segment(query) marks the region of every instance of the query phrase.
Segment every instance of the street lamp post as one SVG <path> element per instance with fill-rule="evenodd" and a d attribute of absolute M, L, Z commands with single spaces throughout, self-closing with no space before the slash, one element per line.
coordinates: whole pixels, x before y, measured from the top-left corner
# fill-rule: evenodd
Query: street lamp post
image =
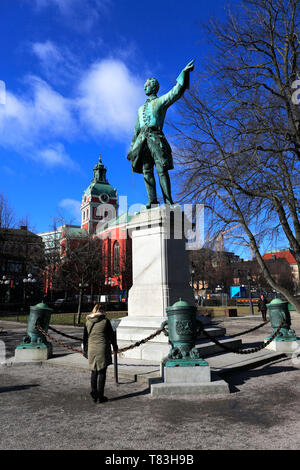
<path fill-rule="evenodd" d="M 88 287 L 88 283 L 83 283 L 83 282 L 78 284 L 79 290 L 79 300 L 77 316 L 77 325 L 79 325 L 80 324 L 81 312 L 82 299 L 83 293 L 84 288 Z M 73 323 L 75 327 L 75 314 L 74 316 Z"/>
<path fill-rule="evenodd" d="M 247 275 L 248 284 L 249 296 L 249 301 L 250 311 L 251 315 L 254 315 L 252 300 L 251 291 L 251 277 L 249 273 Z"/>
<path fill-rule="evenodd" d="M 191 284 L 193 295 L 194 297 L 194 279 L 195 269 L 192 267 L 190 271 L 191 279 Z"/>
<path fill-rule="evenodd" d="M 23 279 L 23 300 L 25 304 L 26 302 L 26 286 L 29 285 L 34 285 L 36 283 L 36 279 L 34 278 L 33 277 L 31 273 L 29 273 L 26 278 Z M 29 294 L 31 295 L 34 293 L 32 292 Z"/>
<path fill-rule="evenodd" d="M 108 286 L 108 291 L 110 294 L 110 288 L 112 284 L 112 278 L 109 276 L 105 282 L 105 286 Z"/>
<path fill-rule="evenodd" d="M 10 282 L 10 280 L 5 277 L 7 276 L 3 275 L 2 279 L 0 281 L 1 286 L 5 287 L 4 288 L 4 292 L 3 290 L 4 294 L 3 295 L 4 299 L 4 303 L 6 300 L 6 295 L 7 291 L 6 286 L 9 286 Z M 7 299 L 8 303 L 10 299 L 9 291 L 9 287 L 8 290 L 8 301 Z"/>

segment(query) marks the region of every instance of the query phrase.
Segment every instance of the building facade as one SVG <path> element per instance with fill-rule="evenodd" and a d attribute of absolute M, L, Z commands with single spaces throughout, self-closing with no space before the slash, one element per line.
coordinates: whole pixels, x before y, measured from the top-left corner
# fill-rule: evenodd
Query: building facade
<path fill-rule="evenodd" d="M 18 302 L 31 302 L 38 298 L 42 289 L 44 262 L 44 245 L 41 237 L 28 230 L 27 226 L 22 226 L 18 229 L 8 228 L 0 228 L 0 293 L 1 303 Z"/>
<path fill-rule="evenodd" d="M 299 290 L 300 286 L 299 272 L 299 268 L 295 257 L 292 251 L 293 250 L 288 249 L 284 249 L 276 251 L 268 251 L 263 255 L 263 259 L 276 262 L 276 260 L 285 260 L 289 266 L 293 280 L 295 288 L 295 290 Z"/>

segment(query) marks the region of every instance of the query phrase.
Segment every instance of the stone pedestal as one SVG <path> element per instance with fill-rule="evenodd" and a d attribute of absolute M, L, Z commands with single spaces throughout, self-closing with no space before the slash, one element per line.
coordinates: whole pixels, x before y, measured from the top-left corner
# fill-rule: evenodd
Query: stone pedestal
<path fill-rule="evenodd" d="M 180 299 L 185 300 L 194 306 L 194 298 L 192 289 L 189 284 L 190 276 L 187 250 L 185 248 L 186 242 L 183 229 L 184 215 L 179 205 L 171 209 L 167 206 L 161 206 L 150 210 L 145 210 L 133 216 L 128 226 L 132 241 L 133 285 L 129 292 L 128 305 L 128 317 L 122 319 L 117 331 L 119 345 L 129 344 L 147 337 L 159 329 L 162 322 L 167 319 L 166 314 L 166 308 Z M 153 360 L 161 360 L 167 355 L 170 349 L 167 336 L 161 334 L 144 345 L 125 353 L 126 357 Z"/>
<path fill-rule="evenodd" d="M 297 350 L 300 351 L 300 338 L 295 339 L 297 340 L 280 340 L 278 341 L 274 340 L 265 348 L 272 351 L 285 353 L 289 354 L 290 353 L 291 354 L 297 351 Z M 265 343 L 267 340 L 266 338 Z"/>
<path fill-rule="evenodd" d="M 128 226 L 132 239 L 133 277 L 133 285 L 129 292 L 128 307 L 128 315 L 132 316 L 161 317 L 166 317 L 166 308 L 176 302 L 180 297 L 194 305 L 194 299 L 192 290 L 189 284 L 190 277 L 187 253 L 185 249 L 186 242 L 183 235 L 183 213 L 178 205 L 172 210 L 167 206 L 162 206 L 154 209 L 141 212 L 132 218 Z"/>
<path fill-rule="evenodd" d="M 204 366 L 182 367 L 163 367 L 163 379 L 165 383 L 178 383 L 182 384 L 187 383 L 194 383 L 211 382 L 211 377 L 210 368 L 208 364 Z"/>
<path fill-rule="evenodd" d="M 229 388 L 227 383 L 222 380 L 211 380 L 211 374 L 209 365 L 204 366 L 184 367 L 163 367 L 163 381 L 160 383 L 151 383 L 151 397 L 158 397 L 178 395 L 190 395 L 213 394 L 225 394 L 229 393 Z"/>
<path fill-rule="evenodd" d="M 52 355 L 52 343 L 44 344 L 42 343 L 37 346 L 32 346 L 24 344 L 20 344 L 20 345 L 16 347 L 15 352 L 14 362 L 26 362 L 41 361 L 49 359 Z"/>

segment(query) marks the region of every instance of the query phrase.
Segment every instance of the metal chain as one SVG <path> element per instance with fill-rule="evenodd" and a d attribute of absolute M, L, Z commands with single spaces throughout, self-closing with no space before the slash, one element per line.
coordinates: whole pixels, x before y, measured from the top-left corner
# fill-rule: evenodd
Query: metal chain
<path fill-rule="evenodd" d="M 72 347 L 65 344 L 57 340 L 52 336 L 50 335 L 45 331 L 38 325 L 35 326 L 38 331 L 39 331 L 48 338 L 60 346 L 70 350 L 78 353 L 83 354 L 83 351 Z"/>
<path fill-rule="evenodd" d="M 232 352 L 238 354 L 248 354 L 257 352 L 265 348 L 269 344 L 270 344 L 277 335 L 285 322 L 284 319 L 281 324 L 275 332 L 267 342 L 262 345 L 258 347 L 246 350 L 235 350 L 224 345 L 214 338 L 209 335 L 205 330 L 202 325 L 198 331 L 201 332 L 208 338 L 223 349 L 227 351 Z M 117 353 L 119 354 L 132 349 L 146 343 L 166 330 L 165 327 L 158 330 L 154 333 L 146 338 L 142 340 L 138 341 L 131 345 L 118 350 Z M 46 332 L 38 325 L 36 325 L 36 329 L 60 346 L 70 350 L 78 353 L 83 354 L 83 351 L 64 344 L 54 338 Z M 73 337 L 63 334 L 57 330 L 50 328 L 54 331 L 67 337 L 81 341 L 83 339 Z M 259 328 L 264 325 L 262 324 L 252 329 L 240 334 L 241 335 Z M 268 321 L 264 323 L 265 325 Z"/>
<path fill-rule="evenodd" d="M 48 330 L 49 328 L 52 332 L 53 331 L 58 334 L 67 338 L 73 339 L 75 340 L 82 341 L 82 338 L 77 337 L 66 334 L 50 326 L 48 326 Z"/>
<path fill-rule="evenodd" d="M 117 353 L 121 353 L 139 346 L 147 342 L 155 337 L 164 331 L 165 331 L 165 328 L 161 328 L 151 335 L 146 338 L 131 345 L 123 348 L 122 349 L 118 349 Z"/>
<path fill-rule="evenodd" d="M 132 349 L 141 345 L 152 339 L 158 335 L 163 331 L 165 330 L 165 328 L 161 328 L 151 335 L 146 338 L 131 345 L 127 347 L 121 348 L 123 349 L 118 349 L 117 354 L 122 353 L 128 350 Z M 46 336 L 48 338 L 53 341 L 60 346 L 78 353 L 83 354 L 83 351 L 66 345 L 63 343 L 57 340 L 50 335 L 45 331 L 38 325 L 36 325 L 36 329 Z M 58 330 L 51 328 L 52 329 L 58 333 L 61 334 Z M 82 341 L 82 339 L 80 338 L 76 338 L 80 341 Z M 74 338 L 71 337 L 73 340 Z M 68 335 L 63 335 L 66 336 Z"/>
<path fill-rule="evenodd" d="M 255 327 L 247 330 L 243 332 L 232 335 L 228 335 L 232 338 L 246 334 L 256 330 L 264 326 L 270 322 L 270 320 L 268 320 Z"/>
<path fill-rule="evenodd" d="M 82 341 L 82 338 L 77 337 L 75 336 L 69 335 L 58 330 L 50 326 L 48 326 L 48 329 L 64 337 L 78 341 Z M 229 336 L 232 338 L 246 334 L 256 330 L 264 326 L 268 323 L 269 323 L 269 320 L 266 321 L 259 325 L 240 333 L 235 334 Z M 159 333 L 163 330 L 157 330 Z M 158 334 L 156 331 L 155 335 Z M 1 335 L 1 330 L 0 333 Z"/>
<path fill-rule="evenodd" d="M 274 333 L 267 342 L 260 346 L 255 348 L 244 350 L 235 350 L 228 347 L 224 345 L 214 338 L 212 337 L 202 328 L 201 332 L 212 341 L 223 349 L 229 352 L 232 352 L 238 354 L 248 354 L 257 352 L 263 349 L 270 344 L 279 333 L 280 330 L 284 324 L 286 320 L 284 319 L 281 323 L 280 325 Z"/>

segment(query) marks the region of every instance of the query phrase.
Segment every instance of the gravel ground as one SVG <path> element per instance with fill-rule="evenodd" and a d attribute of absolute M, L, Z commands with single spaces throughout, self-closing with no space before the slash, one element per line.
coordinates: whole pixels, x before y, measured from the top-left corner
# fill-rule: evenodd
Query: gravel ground
<path fill-rule="evenodd" d="M 0 450 L 126 450 L 130 451 L 139 450 L 250 450 L 300 450 L 300 400 L 299 365 L 289 358 L 284 358 L 255 369 L 228 374 L 224 378 L 230 385 L 231 392 L 228 396 L 164 398 L 157 399 L 151 398 L 149 391 L 144 385 L 122 380 L 118 387 L 111 378 L 107 379 L 106 391 L 109 401 L 104 404 L 94 404 L 89 395 L 90 374 L 86 371 L 55 368 L 35 365 L 0 367 L 0 401 L 1 423 Z M 255 326 L 254 322 L 227 320 L 223 323 L 230 334 Z M 15 332 L 10 331 L 10 350 L 22 331 L 16 327 Z M 248 338 L 249 344 L 257 342 L 270 328 Z"/>

